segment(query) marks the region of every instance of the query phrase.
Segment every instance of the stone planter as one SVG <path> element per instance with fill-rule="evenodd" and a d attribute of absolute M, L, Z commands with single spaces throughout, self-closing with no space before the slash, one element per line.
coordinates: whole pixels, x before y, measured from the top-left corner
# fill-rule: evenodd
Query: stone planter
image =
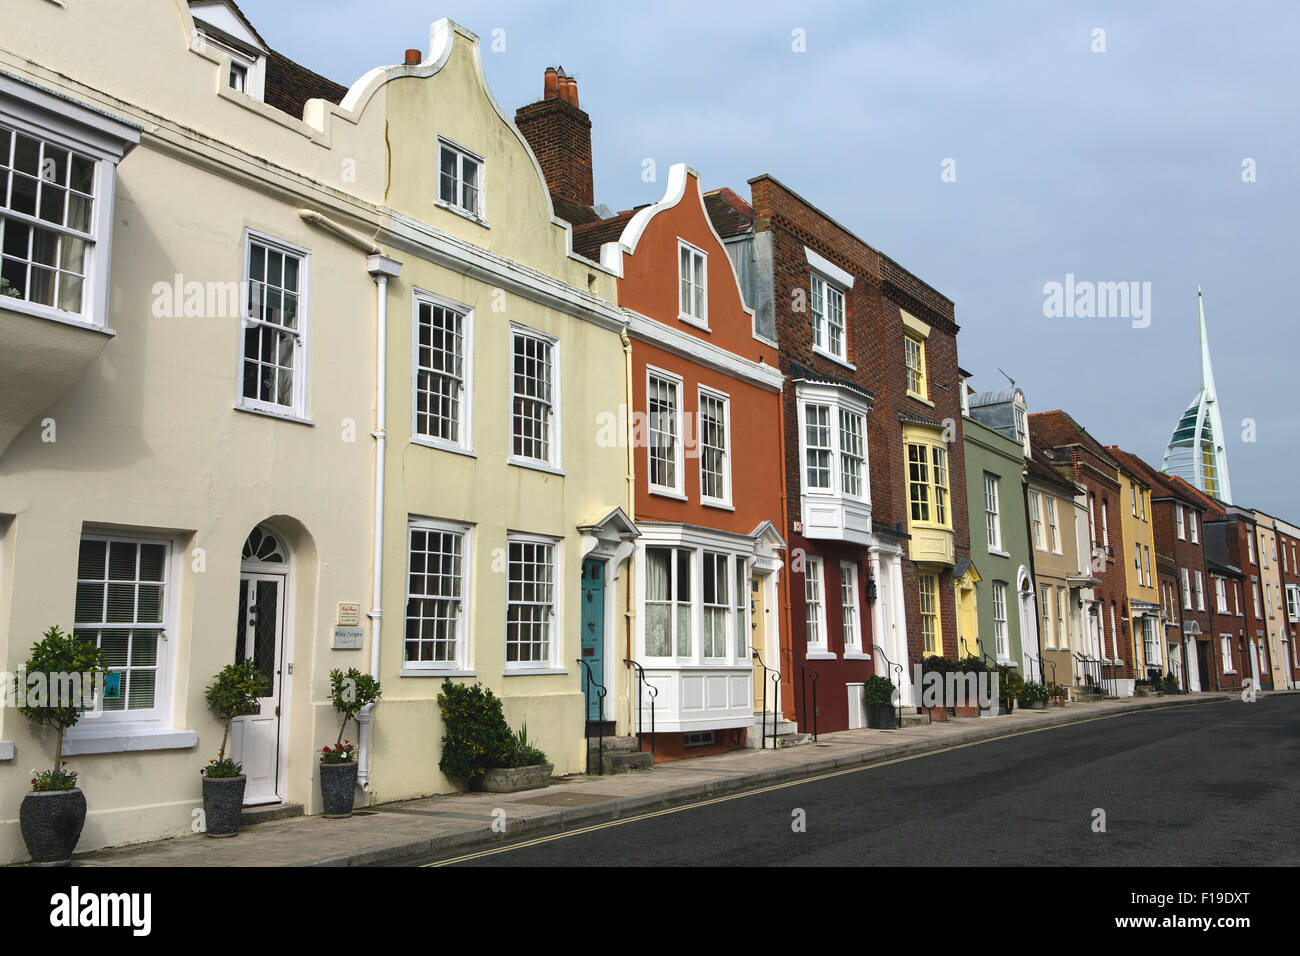
<path fill-rule="evenodd" d="M 324 816 L 331 819 L 351 817 L 353 809 L 358 766 L 355 760 L 342 763 L 320 763 L 320 779 Z"/>
<path fill-rule="evenodd" d="M 539 788 L 547 786 L 553 770 L 553 764 L 516 768 L 501 768 L 488 770 L 482 779 L 471 783 L 470 790 L 480 792 L 507 793 Z"/>
<path fill-rule="evenodd" d="M 67 864 L 82 832 L 87 809 L 83 792 L 78 788 L 62 791 L 30 792 L 24 798 L 20 808 L 20 830 L 30 856 L 34 863 L 47 866 Z"/>
<path fill-rule="evenodd" d="M 1035 700 L 1029 705 L 1029 709 L 1036 710 L 1046 710 L 1046 701 L 1040 700 Z"/>
<path fill-rule="evenodd" d="M 213 838 L 233 837 L 237 835 L 242 818 L 243 800 L 247 776 L 241 775 L 235 777 L 213 778 L 203 775 L 202 785 L 206 835 Z"/>
<path fill-rule="evenodd" d="M 867 704 L 867 726 L 871 729 L 896 729 L 896 708 L 892 705 L 883 705 Z"/>

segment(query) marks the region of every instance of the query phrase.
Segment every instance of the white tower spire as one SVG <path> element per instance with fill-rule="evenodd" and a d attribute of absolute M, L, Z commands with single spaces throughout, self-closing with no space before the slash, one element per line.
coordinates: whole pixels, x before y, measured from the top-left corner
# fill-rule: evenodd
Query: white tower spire
<path fill-rule="evenodd" d="M 1201 490 L 1227 503 L 1231 503 L 1231 492 L 1226 454 L 1225 437 L 1212 369 L 1202 291 L 1197 287 L 1201 360 L 1201 388 L 1179 420 L 1165 452 L 1162 468 L 1165 472 L 1180 476 Z"/>

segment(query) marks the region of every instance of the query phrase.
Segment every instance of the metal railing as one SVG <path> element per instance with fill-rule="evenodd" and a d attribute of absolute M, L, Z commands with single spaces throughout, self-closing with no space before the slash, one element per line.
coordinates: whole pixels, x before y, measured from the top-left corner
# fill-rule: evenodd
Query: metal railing
<path fill-rule="evenodd" d="M 892 662 L 882 647 L 878 644 L 873 643 L 872 648 L 878 652 L 886 664 L 888 669 L 895 674 L 895 685 L 898 702 L 895 708 L 895 729 L 901 727 L 901 711 L 902 707 L 901 696 L 901 683 L 904 669 L 902 664 Z"/>
<path fill-rule="evenodd" d="M 604 735 L 603 702 L 607 692 L 606 688 L 594 678 L 589 662 L 582 658 L 577 658 L 578 662 L 584 667 L 584 699 L 585 703 L 584 722 L 584 740 L 588 741 L 587 748 L 586 772 L 590 775 L 591 767 L 591 751 L 587 729 L 587 725 L 590 720 L 591 710 L 591 696 L 593 688 L 597 690 L 599 707 L 598 711 L 602 719 L 597 720 L 598 728 L 598 773 L 603 775 L 603 741 Z"/>
<path fill-rule="evenodd" d="M 813 709 L 812 726 L 812 742 L 817 743 L 817 696 L 816 685 L 819 673 L 800 662 L 800 686 L 802 702 L 803 728 L 808 728 L 807 695 L 807 679 L 811 675 L 812 685 L 812 703 Z"/>
<path fill-rule="evenodd" d="M 643 703 L 647 687 L 650 699 L 650 713 L 651 719 L 650 739 L 652 756 L 655 756 L 655 698 L 657 698 L 658 688 L 653 685 L 646 685 L 644 671 L 640 664 L 632 660 L 624 659 L 624 663 L 636 669 L 638 682 L 637 725 L 638 742 L 644 732 L 643 715 Z"/>
<path fill-rule="evenodd" d="M 779 671 L 767 667 L 757 650 L 752 650 L 752 657 L 763 670 L 763 712 L 761 716 L 761 749 L 766 749 L 767 733 L 767 683 L 769 676 L 773 683 L 773 695 L 774 707 L 779 698 L 779 687 L 780 675 Z M 777 749 L 776 743 L 779 716 L 774 710 L 772 734 L 773 749 Z"/>

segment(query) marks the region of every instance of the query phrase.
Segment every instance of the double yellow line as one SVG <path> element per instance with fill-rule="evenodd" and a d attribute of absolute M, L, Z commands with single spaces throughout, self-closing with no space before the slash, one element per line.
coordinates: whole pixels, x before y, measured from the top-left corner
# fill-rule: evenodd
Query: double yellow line
<path fill-rule="evenodd" d="M 1023 730 L 925 752 L 825 773 L 728 795 L 628 817 L 497 847 L 420 865 L 424 867 L 441 867 L 541 845 L 606 829 L 718 804 L 865 771 L 992 742 L 1102 720 L 1165 708 L 1151 708 L 1101 715 L 1067 723 Z"/>

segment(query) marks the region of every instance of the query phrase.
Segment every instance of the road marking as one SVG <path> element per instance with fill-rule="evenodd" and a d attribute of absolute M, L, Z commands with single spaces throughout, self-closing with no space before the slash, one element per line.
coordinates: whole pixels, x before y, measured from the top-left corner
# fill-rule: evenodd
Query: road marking
<path fill-rule="evenodd" d="M 1108 714 L 1102 714 L 1076 721 L 1015 731 L 993 737 L 946 746 L 938 749 L 824 773 L 781 783 L 631 816 L 467 854 L 439 861 L 418 865 L 425 868 L 441 867 L 532 847 L 613 827 L 629 824 L 748 797 L 804 785 L 851 774 L 1000 740 L 1135 714 L 1172 709 L 1174 704 Z M 1196 705 L 1224 702 L 1207 700 Z"/>

